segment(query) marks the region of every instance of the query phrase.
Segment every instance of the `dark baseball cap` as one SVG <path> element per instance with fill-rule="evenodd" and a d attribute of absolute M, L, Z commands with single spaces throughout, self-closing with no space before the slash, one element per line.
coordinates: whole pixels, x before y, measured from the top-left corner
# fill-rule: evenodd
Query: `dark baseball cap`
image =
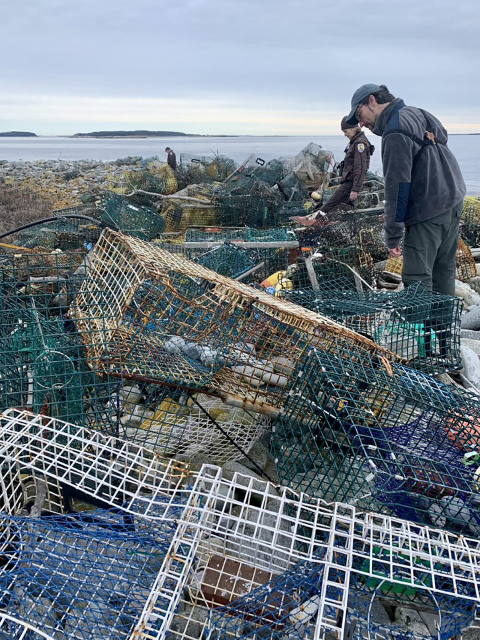
<path fill-rule="evenodd" d="M 360 102 L 366 98 L 370 95 L 376 92 L 382 90 L 380 86 L 376 84 L 363 84 L 360 88 L 356 90 L 352 97 L 351 104 L 351 110 L 346 120 L 347 124 L 353 127 L 358 124 L 358 120 L 355 115 Z"/>

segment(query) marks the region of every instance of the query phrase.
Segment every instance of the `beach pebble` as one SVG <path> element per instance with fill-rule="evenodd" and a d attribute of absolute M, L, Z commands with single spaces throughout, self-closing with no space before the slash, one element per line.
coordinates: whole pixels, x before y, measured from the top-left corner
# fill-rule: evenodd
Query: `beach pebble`
<path fill-rule="evenodd" d="M 238 365 L 233 367 L 232 366 L 232 371 L 236 374 L 242 377 L 251 385 L 257 387 L 261 386 L 263 384 L 263 380 L 255 376 L 255 368 L 247 365 Z"/>
<path fill-rule="evenodd" d="M 462 338 L 461 341 L 461 345 L 467 346 L 469 348 L 473 351 L 480 357 L 480 341 L 478 340 L 474 340 L 466 338 Z"/>
<path fill-rule="evenodd" d="M 288 381 L 287 377 L 279 374 L 273 373 L 265 373 L 262 377 L 263 381 L 268 384 L 281 387 L 285 387 Z"/>
<path fill-rule="evenodd" d="M 464 502 L 464 501 L 457 497 L 453 496 L 448 496 L 440 499 L 439 505 L 442 509 L 445 516 L 451 522 L 461 525 L 468 525 L 473 519 L 473 515 L 470 510 Z"/>
<path fill-rule="evenodd" d="M 210 366 L 214 364 L 217 360 L 217 351 L 207 346 L 197 346 L 197 349 L 200 355 L 200 361 L 206 366 Z"/>
<path fill-rule="evenodd" d="M 178 336 L 171 336 L 164 344 L 164 350 L 173 355 L 180 355 L 186 347 L 187 345 L 186 341 L 182 338 Z"/>
<path fill-rule="evenodd" d="M 289 615 L 289 621 L 292 625 L 296 625 L 299 623 L 305 623 L 308 621 L 317 613 L 320 602 L 320 595 L 316 595 L 311 598 L 294 609 L 292 609 Z"/>
<path fill-rule="evenodd" d="M 201 353 L 198 347 L 195 343 L 185 343 L 185 344 L 182 348 L 182 353 L 188 357 L 195 360 L 200 360 L 201 356 Z"/>
<path fill-rule="evenodd" d="M 293 372 L 295 364 L 291 359 L 284 357 L 280 356 L 276 356 L 270 360 L 273 365 L 275 372 L 284 374 L 289 377 Z"/>
<path fill-rule="evenodd" d="M 444 513 L 444 509 L 437 503 L 432 503 L 429 508 L 429 515 L 432 522 L 434 526 L 442 529 L 445 527 L 447 519 Z"/>
<path fill-rule="evenodd" d="M 469 347 L 462 344 L 460 349 L 463 367 L 463 373 L 467 380 L 474 386 L 480 388 L 480 361 L 478 355 Z"/>

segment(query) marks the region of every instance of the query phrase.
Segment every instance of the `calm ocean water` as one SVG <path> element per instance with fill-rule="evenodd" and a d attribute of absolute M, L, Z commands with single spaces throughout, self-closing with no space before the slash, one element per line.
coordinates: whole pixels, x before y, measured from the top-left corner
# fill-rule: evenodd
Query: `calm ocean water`
<path fill-rule="evenodd" d="M 341 161 L 347 141 L 344 136 L 320 136 L 258 137 L 240 136 L 238 137 L 118 139 L 109 140 L 68 138 L 62 137 L 14 138 L 0 138 L 0 159 L 9 161 L 51 159 L 74 160 L 87 159 L 108 161 L 129 156 L 137 156 L 149 157 L 157 155 L 162 159 L 166 157 L 164 151 L 165 146 L 172 146 L 178 157 L 182 153 L 197 155 L 210 155 L 216 152 L 230 157 L 240 163 L 252 153 L 268 161 L 273 158 L 294 156 L 311 141 L 333 152 L 336 159 Z M 455 135 L 450 137 L 449 144 L 460 163 L 469 194 L 480 193 L 480 135 Z M 380 139 L 370 134 L 369 139 L 377 148 L 371 160 L 371 169 L 381 173 L 380 146 Z"/>

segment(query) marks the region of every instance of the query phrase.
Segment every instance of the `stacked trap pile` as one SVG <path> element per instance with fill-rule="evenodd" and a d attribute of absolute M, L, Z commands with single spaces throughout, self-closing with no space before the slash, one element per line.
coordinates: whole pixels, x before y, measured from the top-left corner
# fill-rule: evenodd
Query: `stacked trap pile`
<path fill-rule="evenodd" d="M 0 408 L 22 407 L 124 437 L 149 446 L 166 455 L 191 458 L 199 454 L 208 454 L 210 460 L 220 463 L 243 457 L 269 424 L 268 420 L 225 405 L 221 401 L 202 397 L 189 398 L 180 391 L 167 391 L 141 380 L 137 384 L 108 377 L 104 370 L 89 366 L 83 341 L 68 316 L 69 306 L 83 285 L 88 289 L 89 281 L 82 253 L 27 254 L 22 256 L 4 256 L 0 268 Z"/>
<path fill-rule="evenodd" d="M 278 473 L 283 483 L 311 494 L 376 509 L 382 509 L 406 519 L 464 533 L 476 537 L 480 536 L 478 447 L 480 442 L 479 416 L 480 408 L 479 399 L 460 389 L 449 387 L 426 375 L 395 363 L 390 364 L 380 357 L 370 357 L 350 351 L 348 361 L 340 346 L 336 354 L 312 349 L 304 367 L 302 378 L 285 404 L 281 415 L 275 423 L 272 443 L 273 453 L 278 462 Z"/>
<path fill-rule="evenodd" d="M 193 184 L 215 182 L 222 182 L 228 178 L 237 169 L 237 165 L 232 159 L 222 155 L 208 156 L 197 156 L 182 153 L 177 171 L 178 180 L 182 188 L 189 184 Z"/>
<path fill-rule="evenodd" d="M 97 244 L 90 257 L 88 282 L 74 301 L 71 314 L 81 334 L 94 370 L 127 379 L 178 386 L 217 395 L 236 405 L 276 414 L 293 383 L 293 371 L 302 360 L 308 345 L 317 345 L 329 351 L 338 342 L 360 346 L 368 352 L 379 348 L 369 340 L 305 309 L 251 288 L 142 241 L 107 230 Z"/>
<path fill-rule="evenodd" d="M 111 192 L 104 195 L 99 207 L 102 222 L 106 226 L 121 230 L 133 236 L 148 240 L 153 238 L 162 233 L 165 228 L 165 221 L 155 210 L 144 206 L 134 204 L 124 197 Z"/>
<path fill-rule="evenodd" d="M 480 201 L 476 198 L 467 196 L 464 201 L 464 205 L 460 230 L 460 235 L 467 244 L 472 247 L 478 247 L 480 244 Z"/>
<path fill-rule="evenodd" d="M 101 498 L 106 505 L 101 511 L 64 518 L 28 520 L 29 530 L 40 534 L 26 539 L 21 551 L 34 547 L 46 559 L 38 594 L 43 596 L 41 620 L 49 628 L 67 622 L 82 630 L 85 623 L 103 625 L 106 618 L 119 637 L 194 639 L 207 638 L 323 638 L 327 632 L 342 640 L 364 640 L 367 629 L 376 640 L 391 638 L 427 638 L 429 629 L 412 634 L 400 620 L 393 628 L 369 606 L 376 596 L 395 594 L 405 615 L 428 608 L 436 614 L 441 638 L 461 633 L 474 619 L 479 593 L 478 566 L 480 551 L 478 542 L 470 538 L 412 524 L 400 518 L 362 511 L 346 504 L 328 504 L 235 472 L 226 480 L 218 467 L 205 465 L 195 474 L 180 464 L 163 461 L 148 451 L 115 438 L 106 438 L 62 422 L 11 410 L 0 417 L 1 457 L 17 461 L 45 482 L 52 481 L 87 492 L 91 498 Z M 45 587 L 71 575 L 76 591 L 69 611 L 59 617 L 49 604 L 52 594 Z M 74 580 L 100 552 L 101 556 L 87 584 Z M 51 557 L 49 544 L 57 540 L 67 552 Z M 104 611 L 104 590 L 113 580 L 112 597 Z M 15 573 L 17 556 L 0 573 Z M 102 572 L 106 558 L 113 556 L 113 571 Z M 70 570 L 70 562 L 80 554 L 83 561 Z M 125 597 L 133 593 L 132 606 L 125 610 Z M 89 615 L 102 608 L 104 619 Z M 37 567 L 21 575 L 39 575 Z M 62 613 L 61 595 L 57 594 L 58 610 Z M 9 517 L 19 530 L 22 521 Z M 28 616 L 34 616 L 36 609 L 30 605 Z M 96 607 L 88 604 L 94 592 Z M 143 600 L 146 604 L 141 612 L 137 606 Z M 148 582 L 155 571 L 155 582 Z"/>
<path fill-rule="evenodd" d="M 360 291 L 355 290 L 355 276 L 344 267 L 344 274 L 340 275 L 341 264 L 335 271 L 335 280 L 329 272 L 328 268 L 315 273 L 319 287 L 282 291 L 282 296 L 334 320 L 364 335 L 397 354 L 415 368 L 432 374 L 461 368 L 460 345 L 460 316 L 463 306 L 458 298 L 431 293 L 419 282 L 400 292 Z"/>

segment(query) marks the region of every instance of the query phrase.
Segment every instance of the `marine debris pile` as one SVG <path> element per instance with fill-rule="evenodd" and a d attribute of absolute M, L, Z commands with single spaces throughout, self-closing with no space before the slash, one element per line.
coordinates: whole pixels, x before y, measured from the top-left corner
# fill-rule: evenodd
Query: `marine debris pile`
<path fill-rule="evenodd" d="M 70 163 L 70 179 L 61 163 L 3 165 L 0 191 L 16 189 L 51 202 L 51 216 L 0 237 L 0 433 L 1 492 L 0 632 L 1 638 L 229 640 L 233 638 L 355 640 L 480 638 L 477 608 L 480 595 L 480 283 L 476 263 L 480 200 L 467 198 L 457 261 L 457 296 L 434 295 L 419 284 L 403 289 L 400 260 L 389 260 L 383 242 L 383 185 L 381 177 L 370 174 L 355 208 L 342 205 L 311 226 L 299 228 L 291 218 L 318 210 L 340 184 L 332 154 L 311 143 L 294 158 L 267 161 L 252 155 L 241 166 L 223 156 L 181 156 L 176 172 L 156 159 L 128 159 L 114 163 Z M 55 182 L 63 183 L 57 201 L 52 195 Z"/>

